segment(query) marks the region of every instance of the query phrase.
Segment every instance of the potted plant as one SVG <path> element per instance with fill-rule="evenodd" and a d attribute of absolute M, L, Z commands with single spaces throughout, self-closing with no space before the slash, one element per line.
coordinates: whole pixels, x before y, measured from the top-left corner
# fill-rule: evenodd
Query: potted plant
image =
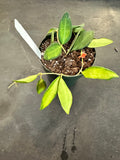
<path fill-rule="evenodd" d="M 113 41 L 109 39 L 104 38 L 96 39 L 94 36 L 94 32 L 92 31 L 86 31 L 84 28 L 84 24 L 78 25 L 72 25 L 70 17 L 68 13 L 65 13 L 62 17 L 60 21 L 59 26 L 58 28 L 51 28 L 48 32 L 45 38 L 40 45 L 40 49 L 42 53 L 41 61 L 44 67 L 47 71 L 48 72 L 42 73 L 38 73 L 22 79 L 16 80 L 15 79 L 12 85 L 18 83 L 29 83 L 37 79 L 37 77 L 41 77 L 40 78 L 37 83 L 37 93 L 39 94 L 45 91 L 41 101 L 40 110 L 42 110 L 48 106 L 53 100 L 56 96 L 57 94 L 60 101 L 62 107 L 66 114 L 69 114 L 73 99 L 72 94 L 68 86 L 83 75 L 85 78 L 98 79 L 109 80 L 113 78 L 118 78 L 119 76 L 113 71 L 109 69 L 99 66 L 91 66 L 94 62 L 96 54 L 95 48 L 105 46 L 110 44 L 114 42 Z M 47 87 L 46 83 L 43 79 L 44 75 L 54 75 L 56 76 L 47 89 Z"/>

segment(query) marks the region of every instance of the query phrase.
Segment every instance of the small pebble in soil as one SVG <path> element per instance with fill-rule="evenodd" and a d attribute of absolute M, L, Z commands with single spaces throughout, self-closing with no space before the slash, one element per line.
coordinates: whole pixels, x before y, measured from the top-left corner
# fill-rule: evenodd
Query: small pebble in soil
<path fill-rule="evenodd" d="M 91 60 L 89 57 L 88 61 L 90 62 Z"/>

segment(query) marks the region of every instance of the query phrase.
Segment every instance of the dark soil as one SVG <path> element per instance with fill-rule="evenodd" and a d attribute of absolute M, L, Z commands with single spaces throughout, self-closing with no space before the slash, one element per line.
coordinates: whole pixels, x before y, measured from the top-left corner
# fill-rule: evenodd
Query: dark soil
<path fill-rule="evenodd" d="M 70 52 L 67 56 L 62 50 L 62 55 L 57 58 L 53 60 L 49 60 L 49 61 L 44 59 L 42 55 L 42 57 L 41 60 L 43 64 L 46 68 L 52 72 L 57 73 L 62 73 L 66 75 L 76 75 L 79 71 L 81 68 L 81 64 L 82 58 L 80 58 L 81 52 L 81 50 L 77 50 L 78 51 L 74 51 Z M 87 54 L 85 58 L 84 59 L 83 71 L 86 68 L 90 67 L 94 62 L 96 54 L 96 53 L 94 48 L 90 48 L 86 47 L 87 48 L 82 49 L 83 52 Z M 46 49 L 50 44 L 51 40 L 50 41 L 50 36 L 47 36 L 42 42 L 40 46 L 40 49 L 43 54 Z M 73 34 L 72 37 L 70 41 L 64 45 L 65 50 L 69 50 L 68 49 L 70 46 L 74 38 Z M 56 37 L 55 40 L 56 42 Z"/>

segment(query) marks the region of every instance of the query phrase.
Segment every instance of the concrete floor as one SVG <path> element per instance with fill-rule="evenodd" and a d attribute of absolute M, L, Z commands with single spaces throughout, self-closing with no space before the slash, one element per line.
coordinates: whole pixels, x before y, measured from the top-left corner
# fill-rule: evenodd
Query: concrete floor
<path fill-rule="evenodd" d="M 12 87 L 9 91 L 7 88 L 10 83 L 15 79 L 25 77 L 43 70 L 38 59 L 27 45 L 17 33 L 13 25 L 14 18 L 18 19 L 31 36 L 38 46 L 46 34 L 50 27 L 58 26 L 59 21 L 64 12 L 69 12 L 73 24 L 80 24 L 84 22 L 86 25 L 86 29 L 94 30 L 97 38 L 104 37 L 114 40 L 114 44 L 101 48 L 96 49 L 97 53 L 95 64 L 110 68 L 120 75 L 120 4 L 119 0 L 94 1 L 82 0 L 30 0 L 0 0 L 0 91 L 0 160 L 61 160 L 60 156 L 62 151 L 64 135 L 67 133 L 66 140 L 66 145 L 68 157 L 69 160 L 120 160 L 120 79 L 114 79 L 109 81 L 101 80 L 93 80 L 81 78 L 77 82 L 75 86 L 71 88 L 73 94 L 74 100 L 70 115 L 68 117 L 61 108 L 57 98 L 53 102 L 49 107 L 42 111 L 39 111 L 40 104 L 42 95 L 37 95 L 36 90 L 36 81 L 31 84 L 21 84 L 17 87 Z M 73 136 L 73 130 L 76 126 L 75 145 L 77 149 L 75 153 L 71 152 Z M 117 54 L 114 50 L 115 46 L 119 51 Z M 48 77 L 44 77 L 48 84 L 49 84 Z M 62 159 L 67 160 L 67 158 Z"/>

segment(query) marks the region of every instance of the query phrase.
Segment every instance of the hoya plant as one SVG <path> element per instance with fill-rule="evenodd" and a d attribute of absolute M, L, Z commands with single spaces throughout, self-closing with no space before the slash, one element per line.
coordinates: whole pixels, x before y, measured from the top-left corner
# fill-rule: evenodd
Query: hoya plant
<path fill-rule="evenodd" d="M 50 43 L 45 50 L 43 54 L 43 59 L 47 61 L 51 62 L 51 60 L 56 59 L 62 56 L 63 51 L 66 57 L 70 55 L 74 51 L 80 51 L 80 53 L 79 57 L 81 62 L 81 66 L 77 73 L 73 76 L 77 76 L 82 75 L 86 78 L 96 79 L 109 80 L 113 78 L 117 78 L 120 76 L 113 71 L 109 69 L 99 66 L 91 66 L 87 68 L 83 69 L 84 63 L 84 59 L 87 55 L 84 50 L 86 47 L 89 48 L 93 48 L 105 46 L 110 44 L 114 42 L 113 41 L 109 39 L 105 38 L 101 38 L 97 39 L 94 36 L 94 32 L 92 31 L 88 31 L 84 29 L 84 24 L 78 25 L 72 25 L 70 17 L 68 13 L 65 13 L 62 17 L 60 21 L 59 26 L 58 28 L 52 28 L 48 31 L 47 36 L 49 35 L 51 37 L 50 39 Z M 72 107 L 73 98 L 72 94 L 66 83 L 64 79 L 64 77 L 69 77 L 69 75 L 65 75 L 64 73 L 54 72 L 49 72 L 43 73 L 41 72 L 34 75 L 31 75 L 25 78 L 17 80 L 14 80 L 12 84 L 9 87 L 17 83 L 28 83 L 32 82 L 38 78 L 39 77 L 36 88 L 38 94 L 44 93 L 41 101 L 40 110 L 42 110 L 49 106 L 50 104 L 57 95 L 60 101 L 60 103 L 64 111 L 68 114 L 70 113 L 71 105 Z M 44 75 L 49 75 L 56 75 L 56 77 L 51 83 L 48 87 L 44 79 L 43 80 Z M 65 49 L 65 45 L 70 41 L 72 36 L 74 37 L 72 41 L 69 46 L 69 48 Z"/>

